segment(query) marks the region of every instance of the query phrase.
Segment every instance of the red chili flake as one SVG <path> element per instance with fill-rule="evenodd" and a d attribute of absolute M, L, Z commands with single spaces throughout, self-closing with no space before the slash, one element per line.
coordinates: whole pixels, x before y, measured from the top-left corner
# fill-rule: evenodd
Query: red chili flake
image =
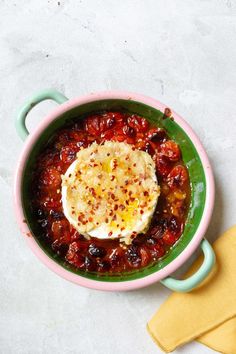
<path fill-rule="evenodd" d="M 108 236 L 112 236 L 113 232 L 111 230 L 108 234 Z"/>
<path fill-rule="evenodd" d="M 135 147 L 132 147 L 133 152 L 135 149 Z"/>
<path fill-rule="evenodd" d="M 117 209 L 118 211 L 118 207 L 117 203 L 114 207 L 115 212 Z"/>
<path fill-rule="evenodd" d="M 76 214 L 75 213 L 75 211 L 72 211 L 72 215 Z"/>
<path fill-rule="evenodd" d="M 89 190 L 94 197 L 96 196 L 96 193 L 94 188 L 92 187 L 90 187 Z"/>
<path fill-rule="evenodd" d="M 96 225 L 99 225 L 98 221 L 97 223 L 96 221 Z"/>
<path fill-rule="evenodd" d="M 125 227 L 123 227 L 122 226 L 121 231 L 125 230 Z"/>
<path fill-rule="evenodd" d="M 115 170 L 117 168 L 118 164 L 117 165 L 117 160 L 115 159 L 113 163 L 113 169 L 111 170 Z"/>
<path fill-rule="evenodd" d="M 116 228 L 119 228 L 119 224 L 115 225 L 118 227 Z"/>
<path fill-rule="evenodd" d="M 128 167 L 128 171 L 131 171 L 131 169 L 132 168 Z"/>
<path fill-rule="evenodd" d="M 91 222 L 93 221 L 93 218 L 91 217 L 89 217 L 88 221 Z"/>
<path fill-rule="evenodd" d="M 115 196 L 112 192 L 111 197 L 114 201 L 115 197 Z"/>
<path fill-rule="evenodd" d="M 170 118 L 172 114 L 172 113 L 170 108 L 165 108 L 164 113 L 164 117 L 162 118 L 166 118 L 166 117 Z"/>
<path fill-rule="evenodd" d="M 128 154 L 125 159 L 127 161 L 129 158 Z"/>
<path fill-rule="evenodd" d="M 105 221 L 105 223 L 108 223 L 108 218 L 106 218 Z"/>
<path fill-rule="evenodd" d="M 98 165 L 99 164 L 94 164 L 93 167 L 97 167 Z"/>
<path fill-rule="evenodd" d="M 137 178 L 133 180 L 135 181 L 134 182 L 136 183 L 140 180 Z"/>
<path fill-rule="evenodd" d="M 82 212 L 78 217 L 78 221 L 84 225 L 87 224 L 87 220 L 86 220 L 84 215 Z"/>
<path fill-rule="evenodd" d="M 149 193 L 146 191 L 144 191 L 143 195 L 144 193 L 144 196 L 149 196 Z"/>
<path fill-rule="evenodd" d="M 135 201 L 135 198 L 130 198 L 130 201 L 133 202 Z"/>
<path fill-rule="evenodd" d="M 71 176 L 71 172 L 68 177 L 70 178 Z"/>
<path fill-rule="evenodd" d="M 129 183 L 129 181 L 127 180 L 125 180 L 125 185 L 128 185 Z"/>
<path fill-rule="evenodd" d="M 113 174 L 110 179 L 112 182 L 115 178 L 115 176 Z"/>
<path fill-rule="evenodd" d="M 129 205 L 129 201 L 127 200 L 124 202 L 128 205 Z"/>
<path fill-rule="evenodd" d="M 133 167 L 136 167 L 137 164 L 135 163 L 134 162 Z"/>
<path fill-rule="evenodd" d="M 140 210 L 140 214 L 143 214 L 145 212 L 142 210 Z"/>
<path fill-rule="evenodd" d="M 128 195 L 131 196 L 132 195 L 132 191 L 129 191 Z"/>
<path fill-rule="evenodd" d="M 110 153 L 107 153 L 107 156 L 110 156 Z"/>

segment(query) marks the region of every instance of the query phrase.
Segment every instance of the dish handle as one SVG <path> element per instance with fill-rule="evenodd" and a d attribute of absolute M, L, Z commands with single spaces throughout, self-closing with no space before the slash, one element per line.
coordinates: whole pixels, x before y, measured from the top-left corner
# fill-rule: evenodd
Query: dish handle
<path fill-rule="evenodd" d="M 204 259 L 202 264 L 200 268 L 193 275 L 186 279 L 182 280 L 175 279 L 169 276 L 162 280 L 161 279 L 161 283 L 170 289 L 174 291 L 181 292 L 187 292 L 192 290 L 200 284 L 208 275 L 212 269 L 214 265 L 215 261 L 215 254 L 213 249 L 209 242 L 205 239 L 203 239 L 201 243 L 201 247 L 204 254 Z"/>
<path fill-rule="evenodd" d="M 68 100 L 69 99 L 59 92 L 53 89 L 48 89 L 40 92 L 36 94 L 32 97 L 27 100 L 18 113 L 17 117 L 16 118 L 16 129 L 18 134 L 23 141 L 26 139 L 29 134 L 29 132 L 27 128 L 26 127 L 25 121 L 28 114 L 32 109 L 35 106 L 39 103 L 46 100 L 52 100 L 58 103 L 58 104 L 62 104 Z"/>

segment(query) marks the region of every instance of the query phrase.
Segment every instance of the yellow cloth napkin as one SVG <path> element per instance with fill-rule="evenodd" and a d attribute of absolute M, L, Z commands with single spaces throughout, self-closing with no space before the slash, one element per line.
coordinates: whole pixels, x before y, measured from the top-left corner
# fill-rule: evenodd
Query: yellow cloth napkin
<path fill-rule="evenodd" d="M 216 254 L 216 264 L 213 270 L 206 280 L 196 289 L 189 293 L 173 293 L 160 308 L 149 322 L 147 326 L 149 332 L 154 340 L 164 352 L 170 352 L 174 350 L 179 346 L 191 341 L 196 340 L 219 352 L 230 354 L 236 354 L 236 225 L 228 230 L 218 239 L 214 242 L 213 247 Z M 201 262 L 201 257 L 193 264 L 187 275 L 193 273 L 199 266 Z"/>

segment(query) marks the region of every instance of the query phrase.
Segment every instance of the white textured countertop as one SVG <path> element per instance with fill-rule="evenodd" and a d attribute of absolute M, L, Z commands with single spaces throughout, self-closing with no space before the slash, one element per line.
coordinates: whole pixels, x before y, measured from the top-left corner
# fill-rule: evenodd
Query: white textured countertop
<path fill-rule="evenodd" d="M 14 121 L 16 110 L 31 94 L 45 88 L 55 87 L 70 98 L 94 91 L 115 89 L 139 92 L 158 99 L 174 109 L 188 121 L 200 137 L 213 164 L 216 180 L 216 206 L 207 236 L 211 241 L 223 230 L 235 223 L 236 197 L 235 189 L 236 171 L 236 119 L 235 114 L 236 78 L 236 2 L 232 0 L 181 1 L 177 0 L 128 0 L 124 1 L 110 0 L 62 0 L 58 1 L 36 0 L 0 0 L 0 7 L 0 182 L 0 230 L 1 240 L 0 255 L 1 259 L 0 278 L 0 354 L 39 354 L 43 353 L 98 354 L 152 354 L 161 352 L 152 341 L 146 331 L 145 324 L 170 292 L 158 283 L 145 289 L 124 293 L 104 293 L 81 288 L 58 277 L 38 261 L 28 248 L 16 225 L 12 202 L 12 176 L 16 162 L 23 144 L 15 132 Z M 46 102 L 38 106 L 28 118 L 31 131 L 48 111 L 57 104 Z M 194 342 L 175 352 L 189 354 L 212 353 L 210 349 Z"/>

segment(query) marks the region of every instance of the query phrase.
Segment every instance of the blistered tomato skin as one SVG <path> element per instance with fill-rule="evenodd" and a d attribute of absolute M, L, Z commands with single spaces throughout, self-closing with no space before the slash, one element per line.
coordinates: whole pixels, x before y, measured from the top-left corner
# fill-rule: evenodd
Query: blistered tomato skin
<path fill-rule="evenodd" d="M 75 143 L 71 143 L 65 146 L 61 149 L 60 157 L 63 163 L 68 163 L 70 164 L 75 160 L 77 151 L 79 150 L 79 146 Z"/>
<path fill-rule="evenodd" d="M 157 173 L 163 178 L 165 178 L 170 172 L 173 166 L 172 166 L 171 162 L 166 159 L 167 158 L 160 156 L 158 153 L 156 156 L 156 165 Z"/>
<path fill-rule="evenodd" d="M 60 187 L 61 183 L 61 176 L 57 169 L 53 167 L 49 167 L 48 169 L 43 170 L 41 175 L 40 178 L 42 185 L 49 187 L 55 188 Z"/>
<path fill-rule="evenodd" d="M 50 244 L 54 253 L 66 262 L 73 268 L 83 272 L 95 272 L 99 275 L 103 273 L 114 274 L 136 270 L 159 261 L 179 239 L 183 231 L 189 204 L 190 188 L 188 172 L 181 159 L 181 152 L 179 146 L 173 141 L 169 139 L 167 133 L 164 129 L 151 126 L 145 118 L 134 114 L 118 112 L 104 112 L 91 115 L 83 120 L 79 119 L 75 124 L 57 132 L 38 157 L 35 167 L 32 173 L 32 207 L 35 219 L 42 231 L 40 237 L 45 243 Z M 64 216 L 61 200 L 61 175 L 65 173 L 72 162 L 76 159 L 76 155 L 79 150 L 87 147 L 95 141 L 102 144 L 107 140 L 125 142 L 132 145 L 136 148 L 147 152 L 151 155 L 156 165 L 157 178 L 161 188 L 161 194 L 149 229 L 145 234 L 141 234 L 134 238 L 130 246 L 120 244 L 118 240 L 98 239 L 94 238 L 86 239 L 75 230 Z"/>
<path fill-rule="evenodd" d="M 160 155 L 165 157 L 167 160 L 172 161 L 178 161 L 180 158 L 180 150 L 178 146 L 174 141 L 168 140 L 160 145 L 159 149 L 159 153 Z"/>
<path fill-rule="evenodd" d="M 187 183 L 188 179 L 188 173 L 186 167 L 181 165 L 177 165 L 171 170 L 167 177 L 167 182 L 169 186 L 173 189 L 180 187 L 182 187 Z"/>
<path fill-rule="evenodd" d="M 146 132 L 148 130 L 149 124 L 147 120 L 145 118 L 137 116 L 138 115 L 131 115 L 127 120 L 129 126 L 133 128 L 138 132 Z"/>

